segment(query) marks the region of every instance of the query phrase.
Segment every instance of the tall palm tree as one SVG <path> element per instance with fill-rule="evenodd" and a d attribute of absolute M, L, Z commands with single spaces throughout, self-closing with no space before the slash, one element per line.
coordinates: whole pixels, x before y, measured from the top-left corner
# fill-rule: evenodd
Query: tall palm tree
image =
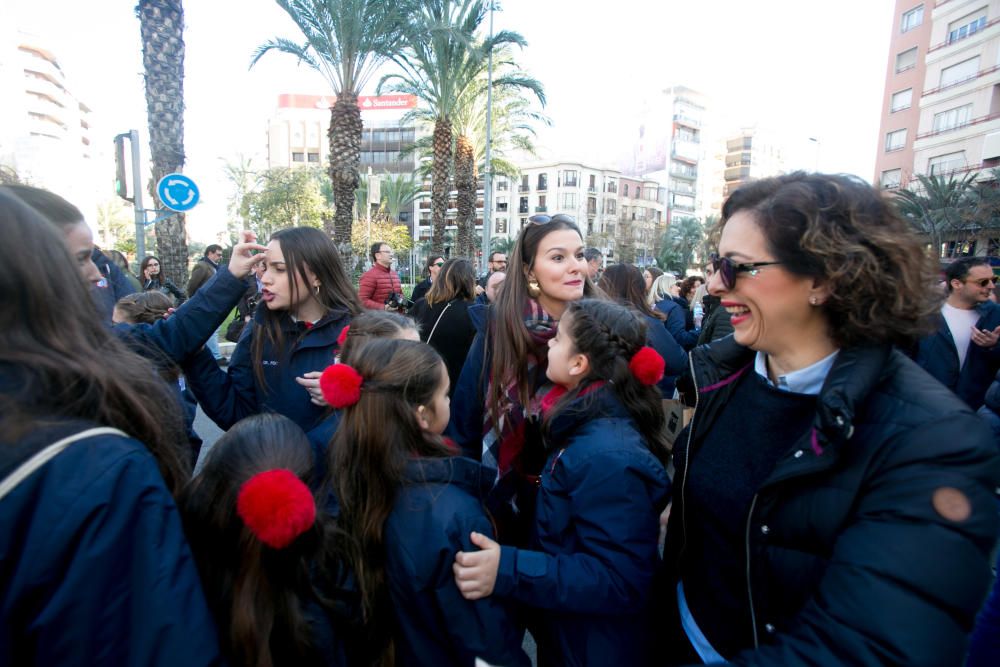
<path fill-rule="evenodd" d="M 411 174 L 399 174 L 395 175 L 387 174 L 383 178 L 381 185 L 382 202 L 390 219 L 398 223 L 401 212 L 412 204 L 419 194 L 422 188 L 421 184 Z"/>
<path fill-rule="evenodd" d="M 974 183 L 979 173 L 970 173 L 960 177 L 953 175 L 916 175 L 917 185 L 913 190 L 903 189 L 896 191 L 896 203 L 901 213 L 908 219 L 915 230 L 927 237 L 931 244 L 935 257 L 940 257 L 945 236 L 961 228 L 966 221 L 974 214 L 975 206 L 972 195 Z"/>
<path fill-rule="evenodd" d="M 477 40 L 475 36 L 485 17 L 486 6 L 483 0 L 419 0 L 411 15 L 410 26 L 404 33 L 405 49 L 393 59 L 402 71 L 384 76 L 379 83 L 378 91 L 385 89 L 417 96 L 434 117 L 432 189 L 432 252 L 442 252 L 444 248 L 450 172 L 454 137 L 452 123 L 457 105 L 482 70 L 490 52 L 499 45 L 510 44 L 524 45 L 525 41 L 517 32 L 501 31 L 487 39 Z"/>
<path fill-rule="evenodd" d="M 154 187 L 164 175 L 182 170 L 185 161 L 183 120 L 184 103 L 183 88 L 185 46 L 183 39 L 183 10 L 181 0 L 140 0 L 135 10 L 140 22 L 151 159 L 151 177 L 150 187 L 155 209 L 163 208 Z M 157 252 L 164 275 L 181 284 L 187 282 L 187 246 L 184 214 L 178 213 L 156 222 Z"/>
<path fill-rule="evenodd" d="M 400 47 L 404 16 L 408 10 L 408 2 L 380 0 L 276 0 L 298 26 L 306 40 L 302 45 L 286 38 L 275 38 L 259 46 L 251 59 L 251 67 L 266 53 L 272 50 L 291 54 L 324 77 L 338 98 L 331 108 L 331 118 L 328 132 L 330 160 L 329 169 L 335 207 L 332 234 L 347 266 L 351 266 L 351 228 L 353 219 L 354 193 L 359 183 L 360 151 L 363 127 L 357 97 L 380 65 L 397 53 Z"/>
<path fill-rule="evenodd" d="M 531 93 L 541 105 L 545 106 L 545 94 L 541 83 L 518 68 L 512 57 L 510 48 L 500 48 L 495 56 L 497 76 L 493 80 L 493 110 L 492 117 L 494 142 L 490 168 L 486 168 L 485 161 L 487 126 L 487 90 L 489 83 L 485 66 L 457 106 L 453 128 L 456 135 L 454 165 L 457 196 L 456 242 L 458 255 L 472 257 L 476 248 L 475 213 L 480 164 L 492 176 L 495 166 L 500 168 L 500 174 L 509 171 L 503 161 L 509 148 L 515 147 L 529 153 L 534 153 L 533 139 L 535 131 L 532 122 L 546 123 L 548 119 L 533 110 L 524 93 Z"/>

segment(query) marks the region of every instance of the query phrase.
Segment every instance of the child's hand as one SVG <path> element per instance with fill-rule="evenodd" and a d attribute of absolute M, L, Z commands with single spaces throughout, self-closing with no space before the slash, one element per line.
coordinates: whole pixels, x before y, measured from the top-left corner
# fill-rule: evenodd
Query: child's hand
<path fill-rule="evenodd" d="M 307 373 L 300 377 L 296 377 L 295 381 L 306 389 L 310 397 L 310 401 L 315 405 L 327 408 L 328 404 L 323 396 L 319 379 L 322 374 L 321 370 Z"/>
<path fill-rule="evenodd" d="M 476 600 L 489 596 L 493 591 L 497 575 L 501 551 L 500 545 L 488 537 L 476 532 L 472 532 L 470 538 L 473 544 L 479 547 L 481 551 L 470 553 L 458 552 L 453 568 L 456 585 L 464 597 L 469 600 Z"/>

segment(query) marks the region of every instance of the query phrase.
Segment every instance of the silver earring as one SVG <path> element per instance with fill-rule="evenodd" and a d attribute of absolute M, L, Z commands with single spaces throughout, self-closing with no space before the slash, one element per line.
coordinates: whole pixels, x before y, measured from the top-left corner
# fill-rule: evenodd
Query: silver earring
<path fill-rule="evenodd" d="M 816 296 L 811 296 L 809 300 L 810 304 L 814 306 L 818 304 L 818 300 Z"/>

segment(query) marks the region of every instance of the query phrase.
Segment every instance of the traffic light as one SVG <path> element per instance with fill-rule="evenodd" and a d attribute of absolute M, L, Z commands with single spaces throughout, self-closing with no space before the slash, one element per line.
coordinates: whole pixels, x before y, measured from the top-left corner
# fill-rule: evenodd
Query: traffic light
<path fill-rule="evenodd" d="M 115 191 L 118 196 L 128 201 L 134 201 L 128 194 L 128 189 L 127 176 L 129 171 L 126 166 L 128 158 L 130 157 L 130 152 L 126 153 L 126 145 L 125 140 L 128 135 L 117 135 L 114 140 L 115 146 L 114 155 L 116 172 L 115 173 Z"/>

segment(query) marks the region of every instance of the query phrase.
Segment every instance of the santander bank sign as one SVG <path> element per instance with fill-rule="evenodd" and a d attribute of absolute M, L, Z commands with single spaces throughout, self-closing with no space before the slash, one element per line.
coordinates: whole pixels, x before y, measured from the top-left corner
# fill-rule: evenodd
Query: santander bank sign
<path fill-rule="evenodd" d="M 410 109 L 417 108 L 417 96 L 406 94 L 397 94 L 395 95 L 369 96 L 358 96 L 358 106 L 364 111 Z M 294 94 L 279 94 L 278 99 L 278 108 L 314 109 L 329 109 L 336 101 L 336 96 L 325 96 Z"/>

